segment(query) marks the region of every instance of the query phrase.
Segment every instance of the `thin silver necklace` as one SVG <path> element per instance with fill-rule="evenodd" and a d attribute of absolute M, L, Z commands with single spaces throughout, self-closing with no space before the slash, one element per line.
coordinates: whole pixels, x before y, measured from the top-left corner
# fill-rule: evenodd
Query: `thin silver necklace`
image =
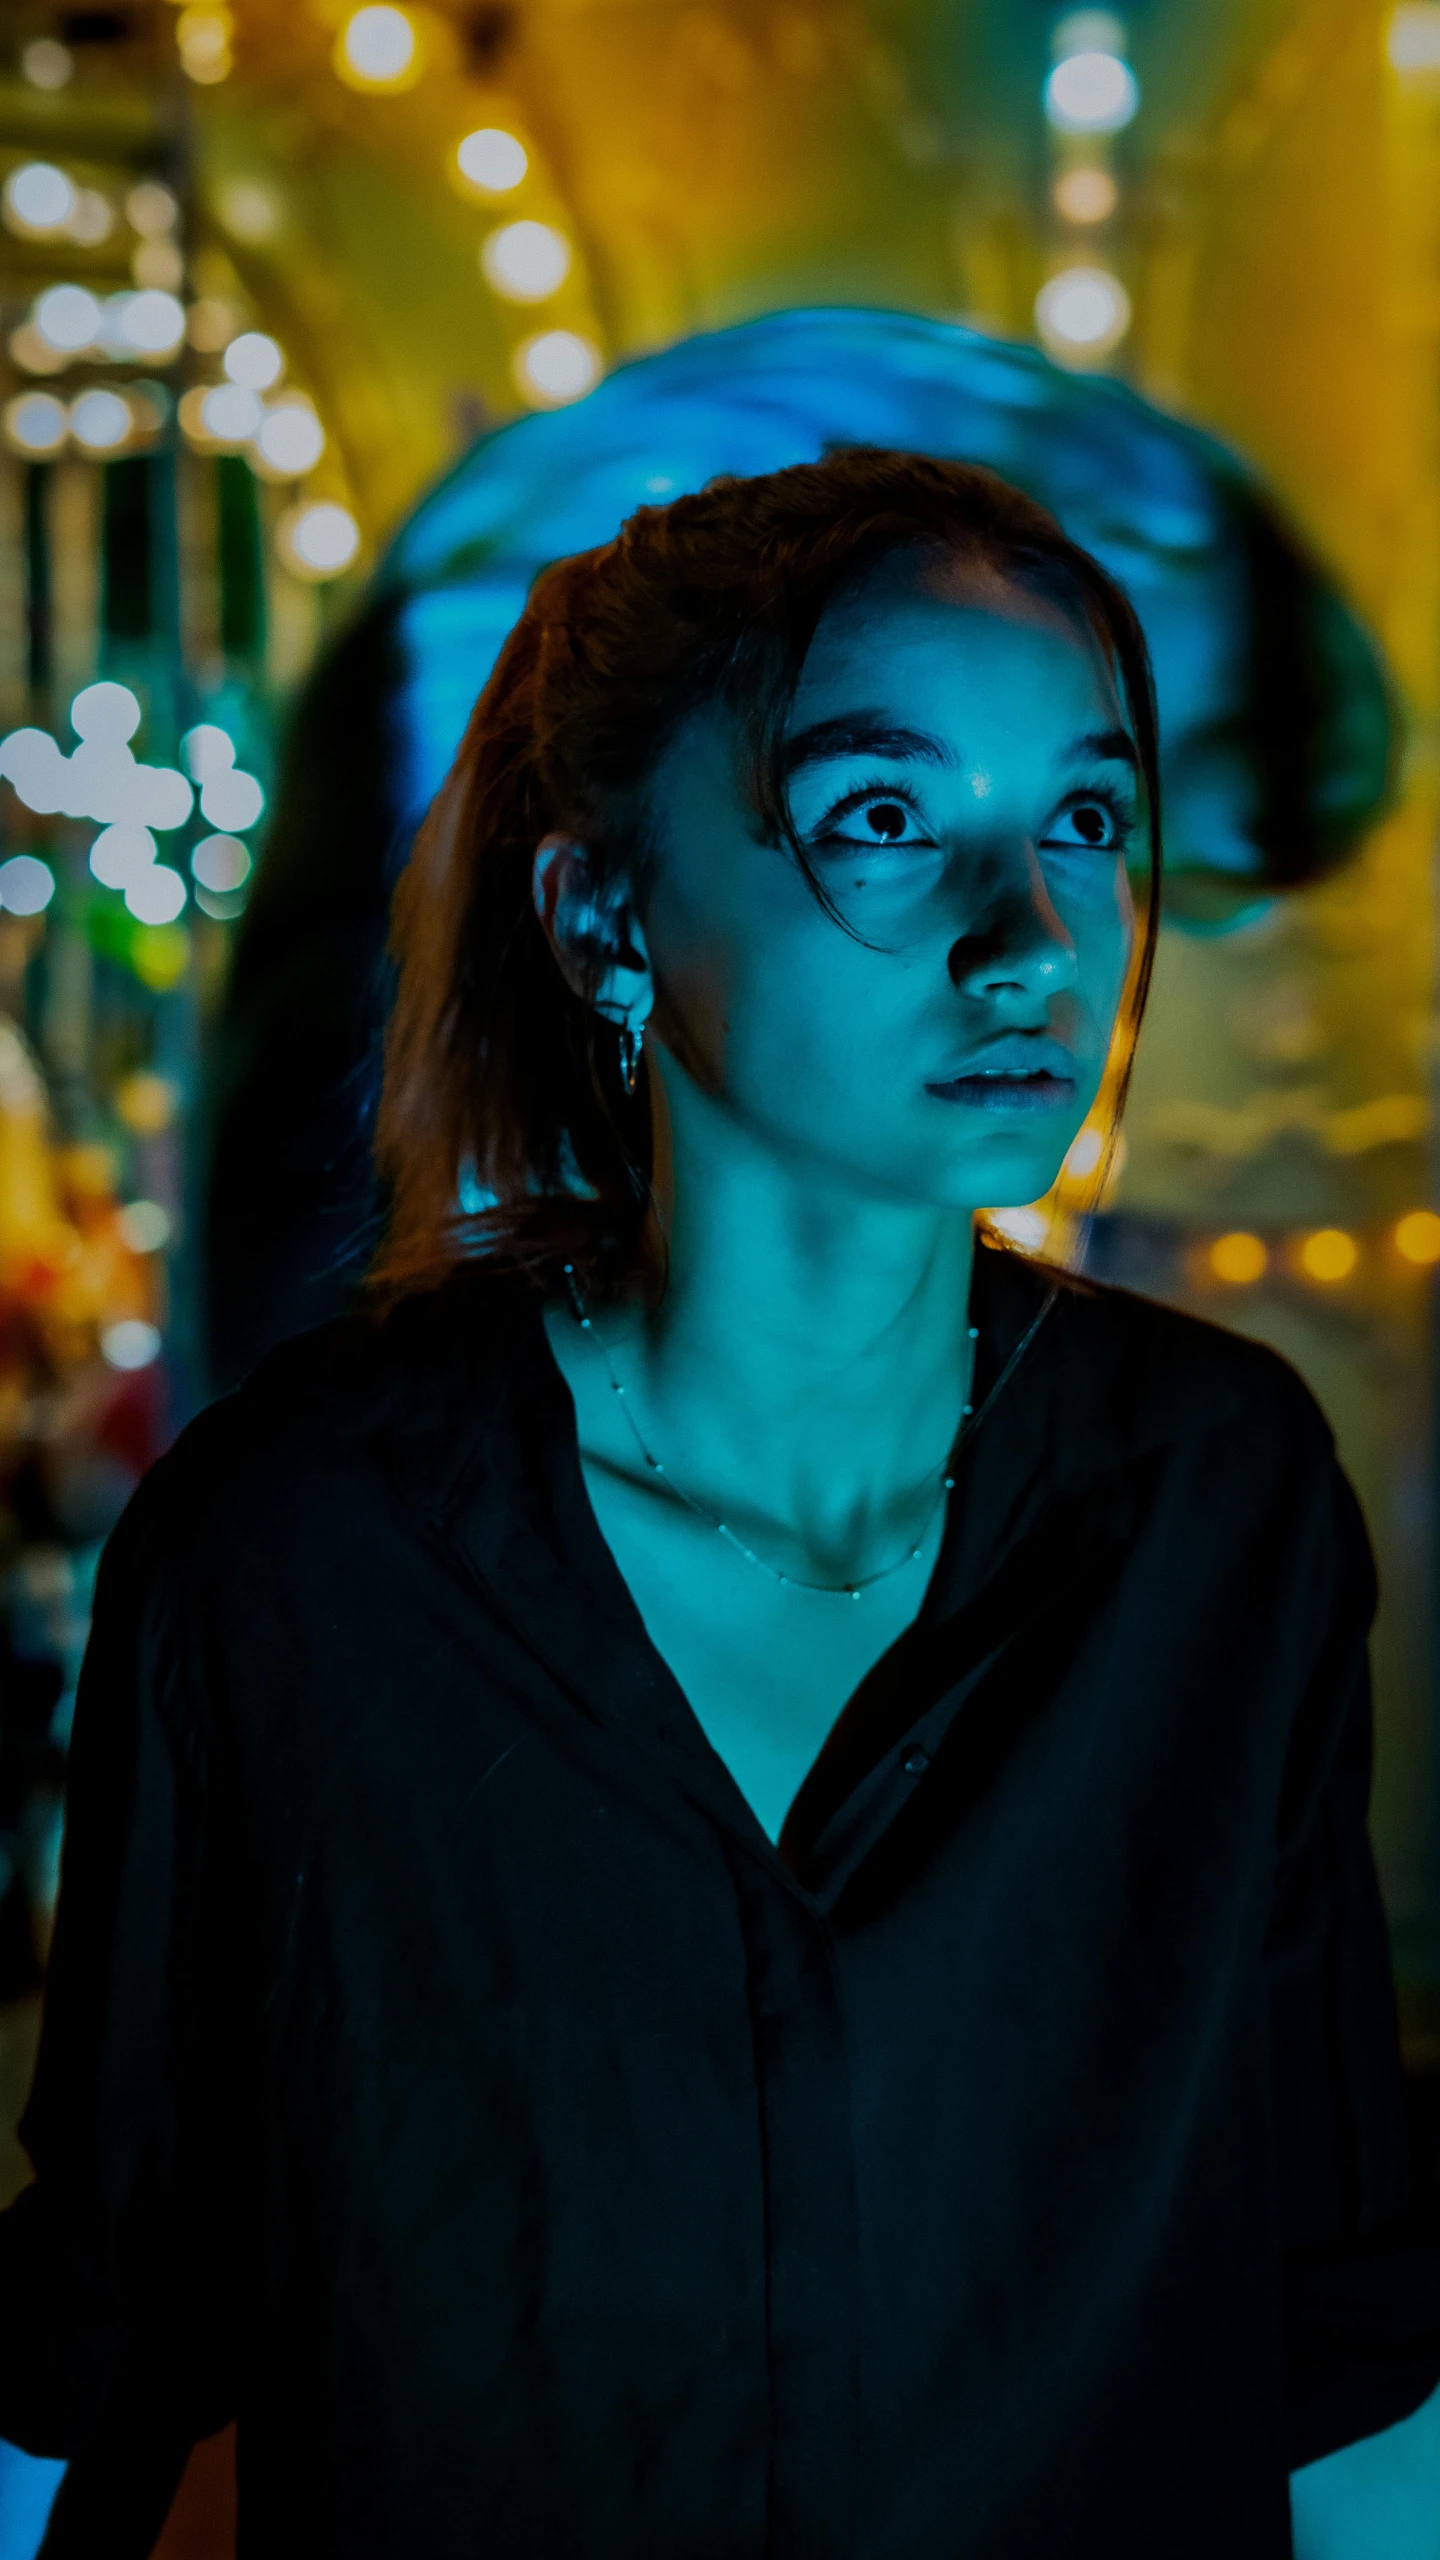
<path fill-rule="evenodd" d="M 841 1585 L 815 1584 L 787 1574 L 757 1554 L 724 1521 L 688 1493 L 650 1451 L 639 1428 L 622 1382 L 617 1377 L 609 1351 L 587 1312 L 575 1281 L 573 1265 L 566 1263 L 563 1271 L 578 1327 L 591 1337 L 603 1360 L 609 1379 L 645 1467 L 686 1507 L 735 1547 L 745 1560 L 786 1588 L 856 1600 L 866 1591 L 907 1568 L 920 1557 L 941 1503 L 954 1484 L 953 1466 L 960 1442 L 976 1420 L 970 1401 L 964 1402 L 959 1430 L 942 1460 L 940 1478 L 918 1540 L 897 1560 L 869 1576 Z M 981 1408 L 983 1415 L 1041 1321 L 1038 1316 Z M 967 1329 L 972 1345 L 978 1338 L 978 1328 Z M 1048 1310 L 1048 1299 L 1040 1314 Z"/>

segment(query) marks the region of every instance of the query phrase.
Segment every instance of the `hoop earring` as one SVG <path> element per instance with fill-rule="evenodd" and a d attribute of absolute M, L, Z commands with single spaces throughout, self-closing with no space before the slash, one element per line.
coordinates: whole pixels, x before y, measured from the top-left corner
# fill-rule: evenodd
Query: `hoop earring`
<path fill-rule="evenodd" d="M 636 1090 L 644 1042 L 644 1023 L 633 1028 L 627 1023 L 620 1027 L 619 1036 L 622 1083 L 627 1096 L 633 1096 Z"/>

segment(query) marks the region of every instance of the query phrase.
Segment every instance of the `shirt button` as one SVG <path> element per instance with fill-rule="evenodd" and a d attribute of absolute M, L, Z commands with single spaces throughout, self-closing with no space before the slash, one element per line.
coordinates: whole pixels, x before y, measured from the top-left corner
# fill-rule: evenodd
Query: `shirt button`
<path fill-rule="evenodd" d="M 924 1773 L 930 1764 L 930 1755 L 923 1749 L 918 1747 L 907 1753 L 902 1765 L 905 1773 L 913 1777 Z"/>

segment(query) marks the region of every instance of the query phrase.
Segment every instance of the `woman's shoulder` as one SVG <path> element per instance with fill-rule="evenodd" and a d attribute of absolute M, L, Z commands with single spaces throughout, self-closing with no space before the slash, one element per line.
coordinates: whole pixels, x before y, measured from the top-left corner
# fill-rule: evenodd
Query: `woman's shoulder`
<path fill-rule="evenodd" d="M 1264 1443 L 1306 1465 L 1333 1452 L 1332 1429 L 1310 1386 L 1282 1352 L 1269 1343 L 1172 1304 L 1117 1285 L 1066 1271 L 1044 1275 L 1056 1298 L 1045 1328 L 1052 1335 L 1052 1356 L 1103 1384 L 1110 1407 L 1137 1427 L 1148 1424 L 1157 1435 L 1225 1430 L 1239 1451 Z"/>
<path fill-rule="evenodd" d="M 400 1438 L 425 1450 L 425 1464 L 442 1476 L 463 1462 L 498 1387 L 513 1373 L 527 1328 L 534 1335 L 536 1296 L 524 1281 L 471 1267 L 382 1311 L 360 1306 L 269 1350 L 241 1384 L 199 1411 L 148 1475 L 141 1489 L 152 1517 L 182 1528 L 260 1509 L 269 1520 L 313 1502 L 355 1497 L 366 1480 L 383 1480 L 387 1449 Z"/>

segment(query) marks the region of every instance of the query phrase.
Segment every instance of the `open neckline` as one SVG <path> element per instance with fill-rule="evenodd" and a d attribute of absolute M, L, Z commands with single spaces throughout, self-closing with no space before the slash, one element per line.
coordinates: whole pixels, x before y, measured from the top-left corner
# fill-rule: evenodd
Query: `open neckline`
<path fill-rule="evenodd" d="M 681 1679 L 651 1634 L 638 1600 L 600 1523 L 585 1474 L 574 1394 L 551 1342 L 543 1304 L 535 1306 L 534 1317 L 543 1345 L 546 1387 L 555 1398 L 559 1452 L 564 1476 L 566 1518 L 577 1534 L 580 1560 L 598 1597 L 639 1638 L 683 1712 L 686 1731 L 716 1763 L 760 1838 L 779 1857 L 794 1814 L 837 1748 L 846 1747 L 870 1709 L 890 1691 L 904 1655 L 918 1652 L 923 1657 L 953 1575 L 961 1529 L 961 1496 L 975 1434 L 960 1425 L 947 1464 L 955 1479 L 944 1495 L 940 1539 L 917 1607 L 844 1698 L 790 1797 L 777 1835 L 772 1839 L 726 1759 L 712 1741 Z M 974 1393 L 989 1348 L 984 1317 L 974 1311 L 990 1291 L 977 1280 L 984 1248 L 977 1242 L 965 1320 L 979 1324 L 970 1384 L 978 1424 L 1038 1326 L 1039 1314 L 997 1370 L 982 1402 Z"/>

